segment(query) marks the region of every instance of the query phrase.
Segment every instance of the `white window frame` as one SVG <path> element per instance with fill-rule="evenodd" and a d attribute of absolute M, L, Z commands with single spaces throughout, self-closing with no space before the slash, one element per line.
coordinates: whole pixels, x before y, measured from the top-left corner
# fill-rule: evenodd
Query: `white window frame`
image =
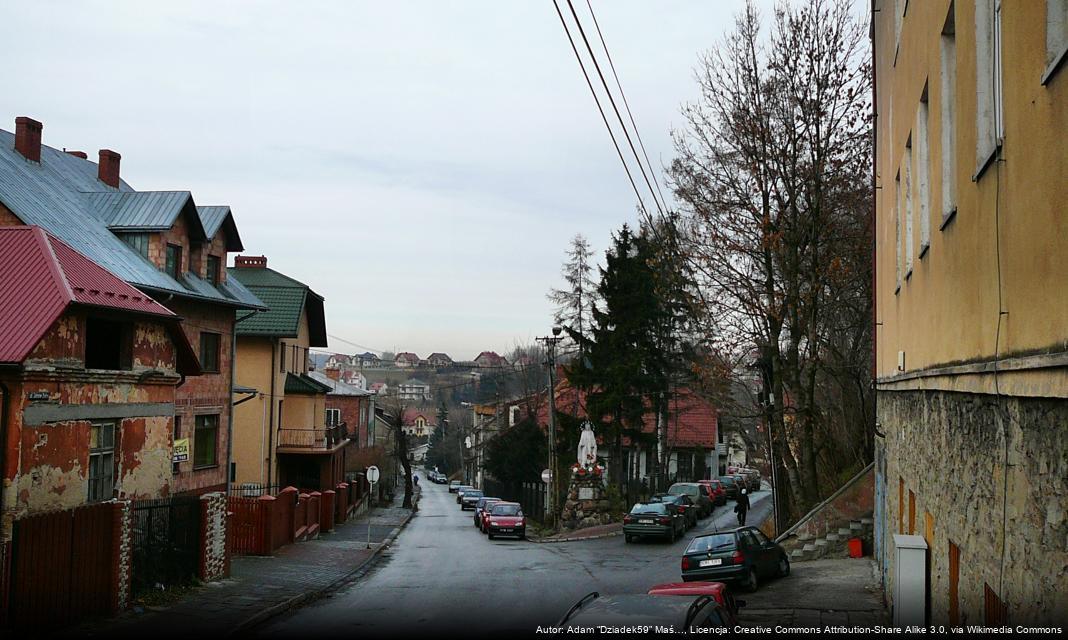
<path fill-rule="evenodd" d="M 87 478 L 87 502 L 99 502 L 108 500 L 113 497 L 115 482 L 115 445 L 118 425 L 113 421 L 91 423 L 90 445 Z"/>
<path fill-rule="evenodd" d="M 941 199 L 942 229 L 952 219 L 957 209 L 956 140 L 956 120 L 957 110 L 956 105 L 957 69 L 955 5 L 951 2 L 942 31 L 940 42 L 940 119 Z"/>
<path fill-rule="evenodd" d="M 1047 85 L 1052 78 L 1061 67 L 1068 56 L 1068 0 L 1046 0 L 1046 66 L 1041 79 L 1042 85 Z"/>
<path fill-rule="evenodd" d="M 901 172 L 900 169 L 895 177 L 895 199 L 894 204 L 895 236 L 896 240 L 895 245 L 896 286 L 895 293 L 899 292 L 903 282 L 902 255 L 903 244 L 902 239 L 902 225 L 904 206 L 904 201 L 901 183 Z"/>
<path fill-rule="evenodd" d="M 920 242 L 918 258 L 923 259 L 930 246 L 930 172 L 929 167 L 930 161 L 928 84 L 925 82 L 917 112 L 916 125 L 916 186 L 920 225 Z"/>
<path fill-rule="evenodd" d="M 912 133 L 910 132 L 906 145 L 902 163 L 902 171 L 904 175 L 903 185 L 905 213 L 904 245 L 905 249 L 905 280 L 908 281 L 911 277 L 913 271 L 914 243 L 913 237 L 914 223 L 914 217 L 912 177 Z"/>
<path fill-rule="evenodd" d="M 327 426 L 337 426 L 341 424 L 341 410 L 337 408 L 327 408 L 325 411 L 325 421 Z"/>
<path fill-rule="evenodd" d="M 994 159 L 1003 137 L 1001 126 L 1002 110 L 1000 95 L 1001 91 L 1000 71 L 1001 67 L 1000 40 L 998 32 L 1000 28 L 1000 0 L 976 0 L 975 7 L 976 73 L 976 168 L 972 180 L 977 181 Z"/>

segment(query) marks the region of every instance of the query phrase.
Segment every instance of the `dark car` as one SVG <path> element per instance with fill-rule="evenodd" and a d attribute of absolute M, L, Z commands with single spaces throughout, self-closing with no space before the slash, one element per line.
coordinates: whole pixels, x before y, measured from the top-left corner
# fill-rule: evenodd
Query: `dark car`
<path fill-rule="evenodd" d="M 737 486 L 738 484 L 739 489 L 746 489 L 748 494 L 752 494 L 753 490 L 748 476 L 739 472 L 734 474 L 729 474 L 735 479 Z"/>
<path fill-rule="evenodd" d="M 687 528 L 696 526 L 698 517 L 699 507 L 692 501 L 688 495 L 675 495 L 662 493 L 660 494 L 655 494 L 649 498 L 648 503 L 661 502 L 673 506 L 679 513 L 684 515 Z"/>
<path fill-rule="evenodd" d="M 475 509 L 478 501 L 482 498 L 484 494 L 481 490 L 473 489 L 468 489 L 462 494 L 461 503 L 461 510 Z"/>
<path fill-rule="evenodd" d="M 722 483 L 717 479 L 707 479 L 698 481 L 701 484 L 706 485 L 710 488 L 714 507 L 726 504 L 727 500 L 726 491 Z"/>
<path fill-rule="evenodd" d="M 722 484 L 725 490 L 727 499 L 736 500 L 739 493 L 740 488 L 734 476 L 720 476 L 718 479 Z"/>
<path fill-rule="evenodd" d="M 711 596 L 706 595 L 693 598 L 687 598 L 670 595 L 633 594 L 609 596 L 602 596 L 595 591 L 580 600 L 568 610 L 559 622 L 559 627 L 595 628 L 601 626 L 617 628 L 654 627 L 672 627 L 675 632 L 687 632 L 692 628 L 728 627 L 729 612 Z"/>
<path fill-rule="evenodd" d="M 661 502 L 654 503 L 639 503 L 634 505 L 623 521 L 623 530 L 626 542 L 630 542 L 641 536 L 654 536 L 667 538 L 672 543 L 681 535 L 685 533 L 686 527 L 686 516 L 678 512 L 674 505 Z"/>
<path fill-rule="evenodd" d="M 462 498 L 464 493 L 468 490 L 473 490 L 474 487 L 467 485 L 460 485 L 456 491 L 456 504 L 462 504 Z"/>
<path fill-rule="evenodd" d="M 462 484 L 459 480 L 453 480 L 449 482 L 449 487 L 448 489 L 450 493 L 455 493 Z"/>
<path fill-rule="evenodd" d="M 739 608 L 744 607 L 746 603 L 745 600 L 736 599 L 723 582 L 682 582 L 680 583 L 668 583 L 656 585 L 646 592 L 651 595 L 667 595 L 687 597 L 695 597 L 705 595 L 713 597 L 718 603 L 724 607 L 729 616 L 727 621 L 731 626 L 738 624 L 737 616 Z"/>
<path fill-rule="evenodd" d="M 687 495 L 699 508 L 699 516 L 703 518 L 711 514 L 714 508 L 712 502 L 710 490 L 706 487 L 698 483 L 675 483 L 669 487 L 668 493 L 674 495 Z"/>
<path fill-rule="evenodd" d="M 474 517 L 474 525 L 481 530 L 481 522 L 483 514 L 486 508 L 494 503 L 501 501 L 501 498 L 482 496 L 476 503 Z"/>
<path fill-rule="evenodd" d="M 754 527 L 742 527 L 732 531 L 708 534 L 693 538 L 684 553 L 681 563 L 682 579 L 687 582 L 694 581 L 723 581 L 736 583 L 755 591 L 761 578 L 777 576 L 782 577 L 789 575 L 790 569 L 789 559 L 784 549 Z"/>
<path fill-rule="evenodd" d="M 485 526 L 486 532 L 491 540 L 499 536 L 514 536 L 520 539 L 525 539 L 525 518 L 520 504 L 513 502 L 497 502 L 490 510 Z"/>

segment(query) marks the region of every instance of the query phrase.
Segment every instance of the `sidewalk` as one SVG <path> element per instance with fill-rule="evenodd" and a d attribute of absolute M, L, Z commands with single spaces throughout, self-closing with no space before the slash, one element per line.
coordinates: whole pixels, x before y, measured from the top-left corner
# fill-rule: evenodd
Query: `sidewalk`
<path fill-rule="evenodd" d="M 310 541 L 292 544 L 279 549 L 273 557 L 233 556 L 231 578 L 205 585 L 180 601 L 165 607 L 152 607 L 140 612 L 135 609 L 113 618 L 70 630 L 63 636 L 154 637 L 176 635 L 213 637 L 238 633 L 288 609 L 315 598 L 341 583 L 359 571 L 393 541 L 414 513 L 400 507 L 401 494 L 392 506 L 375 508 Z M 371 549 L 366 547 L 370 528 Z"/>

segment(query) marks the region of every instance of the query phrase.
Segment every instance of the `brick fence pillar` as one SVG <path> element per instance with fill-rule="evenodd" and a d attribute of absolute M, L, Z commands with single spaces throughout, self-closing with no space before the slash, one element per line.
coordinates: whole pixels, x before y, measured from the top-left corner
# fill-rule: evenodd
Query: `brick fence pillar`
<path fill-rule="evenodd" d="M 335 521 L 338 523 L 344 523 L 347 519 L 348 514 L 349 498 L 348 493 L 349 487 L 347 483 L 343 482 L 337 485 L 335 500 Z"/>
<path fill-rule="evenodd" d="M 130 585 L 132 561 L 132 546 L 131 542 L 132 530 L 130 502 L 125 500 L 117 500 L 112 502 L 112 516 L 113 520 L 112 539 L 112 559 L 111 610 L 114 615 L 123 611 L 129 606 L 130 596 Z"/>
<path fill-rule="evenodd" d="M 220 492 L 203 494 L 201 499 L 200 576 L 201 581 L 212 581 L 225 577 L 228 561 L 229 549 L 226 543 L 227 537 L 227 506 L 225 493 Z"/>
<path fill-rule="evenodd" d="M 317 537 L 321 529 L 321 493 L 317 491 L 313 491 L 308 495 L 308 499 L 306 515 L 306 521 L 309 533 L 309 537 Z"/>
<path fill-rule="evenodd" d="M 334 527 L 335 503 L 336 495 L 334 491 L 329 489 L 322 492 L 321 496 L 320 525 L 322 531 L 332 531 Z"/>
<path fill-rule="evenodd" d="M 269 495 L 263 495 L 258 498 L 259 510 L 259 520 L 256 524 L 258 530 L 256 532 L 257 539 L 254 552 L 258 555 L 271 555 L 279 545 L 283 534 L 277 531 L 276 521 L 274 510 L 276 499 Z"/>

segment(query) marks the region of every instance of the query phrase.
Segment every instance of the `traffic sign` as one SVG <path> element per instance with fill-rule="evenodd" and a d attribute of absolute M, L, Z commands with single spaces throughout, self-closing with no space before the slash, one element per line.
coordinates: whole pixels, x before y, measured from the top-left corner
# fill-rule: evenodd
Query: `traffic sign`
<path fill-rule="evenodd" d="M 542 473 L 541 472 L 541 477 L 542 481 L 546 484 L 550 483 L 552 479 L 552 473 L 550 469 L 544 469 Z"/>
<path fill-rule="evenodd" d="M 367 479 L 369 483 L 373 484 L 378 482 L 380 476 L 380 472 L 377 466 L 371 466 L 367 468 L 366 475 Z"/>

